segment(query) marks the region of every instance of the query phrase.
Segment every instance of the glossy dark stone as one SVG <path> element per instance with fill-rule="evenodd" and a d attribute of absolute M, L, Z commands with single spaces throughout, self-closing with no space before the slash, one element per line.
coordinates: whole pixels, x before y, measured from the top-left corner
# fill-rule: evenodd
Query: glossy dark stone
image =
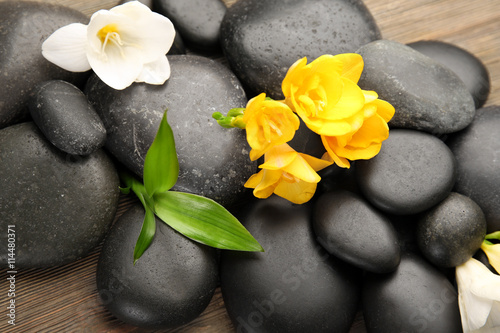
<path fill-rule="evenodd" d="M 232 108 L 245 106 L 247 101 L 244 92 L 235 76 L 224 66 L 205 57 L 192 56 L 170 56 L 171 77 L 164 85 L 158 86 L 136 83 L 126 89 L 119 91 L 111 89 L 94 76 L 89 81 L 86 91 L 88 97 L 105 124 L 108 135 L 106 147 L 115 157 L 136 174 L 142 176 L 145 155 L 155 136 L 163 113 L 168 108 L 168 120 L 173 130 L 180 167 L 180 174 L 175 189 L 209 197 L 224 205 L 237 201 L 244 189 L 243 184 L 256 170 L 256 163 L 251 162 L 248 155 L 250 149 L 246 141 L 245 131 L 238 129 L 224 129 L 212 117 L 212 112 L 219 111 L 225 113 Z"/>
<path fill-rule="evenodd" d="M 367 274 L 364 279 L 363 296 L 363 313 L 367 330 L 371 333 L 390 333 L 413 332 L 433 333 L 437 332 L 458 333 L 462 332 L 461 322 L 456 291 L 450 282 L 435 268 L 419 256 L 406 254 L 401 257 L 401 262 L 396 271 L 390 274 Z"/>
<path fill-rule="evenodd" d="M 331 254 L 359 268 L 376 273 L 388 273 L 394 271 L 400 262 L 400 250 L 396 233 L 389 220 L 361 198 L 349 191 L 336 191 L 321 195 L 315 205 L 313 223 L 314 231 L 319 243 Z"/>
<path fill-rule="evenodd" d="M 486 222 L 484 214 L 478 205 L 468 197 L 455 193 L 451 193 L 447 198 L 427 212 L 420 219 L 417 231 L 417 239 L 420 250 L 428 260 L 437 266 L 442 267 L 455 267 L 464 263 L 473 256 L 475 252 L 479 249 L 484 239 L 486 232 Z"/>
<path fill-rule="evenodd" d="M 441 63 L 452 70 L 465 84 L 468 90 L 471 94 L 474 100 L 476 108 L 481 107 L 487 99 L 490 91 L 490 77 L 487 69 L 480 59 L 466 50 L 452 44 L 440 41 L 432 40 L 425 40 L 408 44 L 408 46 Z"/>
<path fill-rule="evenodd" d="M 205 50 L 215 50 L 220 48 L 220 26 L 223 18 L 226 12 L 226 7 L 221 0 L 184 0 L 180 1 L 174 0 L 153 0 L 153 6 L 155 11 L 169 18 L 173 23 L 180 34 L 187 43 L 194 48 Z"/>
<path fill-rule="evenodd" d="M 310 220 L 311 209 L 309 205 L 294 205 L 276 196 L 272 197 L 249 204 L 246 211 L 241 213 L 239 217 L 242 222 L 265 249 L 264 253 L 248 253 L 224 251 L 221 258 L 221 288 L 227 311 L 238 332 L 347 332 L 356 314 L 359 295 L 359 282 L 360 272 L 332 257 L 315 241 Z"/>
<path fill-rule="evenodd" d="M 357 161 L 356 170 L 359 187 L 369 201 L 382 210 L 392 214 L 414 214 L 430 208 L 448 196 L 455 182 L 455 175 L 456 161 L 450 150 L 441 140 L 427 133 L 412 130 L 396 129 L 390 131 L 389 137 L 383 144 L 380 153 L 370 160 Z"/>
<path fill-rule="evenodd" d="M 60 79 L 74 83 L 81 87 L 87 77 L 87 73 L 72 73 L 64 70 L 49 62 L 42 56 L 41 49 L 42 44 L 56 29 L 71 23 L 78 23 L 88 24 L 88 18 L 80 12 L 66 7 L 37 2 L 13 1 L 0 2 L 0 62 L 0 77 L 2 77 L 2 87 L 0 91 L 0 128 L 14 124 L 26 119 L 28 115 L 27 98 L 37 84 L 44 81 L 54 79 Z"/>
<path fill-rule="evenodd" d="M 480 206 L 486 216 L 488 233 L 494 232 L 500 230 L 500 200 L 499 196 L 500 180 L 500 106 L 492 106 L 479 109 L 473 122 L 467 129 L 450 137 L 447 141 L 447 143 L 457 159 L 457 181 L 454 190 L 469 197 Z"/>
<path fill-rule="evenodd" d="M 263 92 L 276 99 L 282 98 L 281 83 L 289 67 L 297 60 L 305 56 L 311 61 L 324 54 L 336 54 L 356 51 L 361 46 L 381 37 L 378 27 L 365 5 L 359 0 L 245 0 L 240 0 L 229 8 L 221 26 L 221 40 L 224 52 L 232 68 L 241 81 L 255 94 Z"/>
<path fill-rule="evenodd" d="M 97 288 L 103 305 L 117 318 L 131 325 L 148 328 L 163 328 L 180 326 L 196 318 L 208 306 L 216 287 L 218 275 L 216 252 L 215 250 L 190 240 L 175 231 L 160 220 L 156 218 L 156 233 L 151 245 L 137 262 L 133 265 L 133 252 L 142 224 L 145 212 L 141 205 L 137 204 L 120 217 L 107 236 L 100 255 L 97 270 Z"/>
<path fill-rule="evenodd" d="M 113 164 L 102 149 L 88 156 L 74 156 L 63 153 L 48 142 L 32 121 L 11 126 L 0 131 L 0 228 L 0 232 L 6 235 L 7 225 L 15 225 L 16 243 L 16 267 L 28 268 L 61 265 L 74 261 L 88 254 L 102 239 L 112 223 L 118 205 L 119 193 L 119 183 L 118 176 Z M 0 256 L 2 264 L 6 266 L 7 256 L 7 241 L 0 245 Z"/>
<path fill-rule="evenodd" d="M 67 153 L 75 155 L 87 155 L 104 146 L 106 138 L 106 131 L 104 125 L 93 107 L 91 106 L 83 92 L 73 85 L 64 81 L 58 80 L 44 82 L 35 87 L 28 103 L 29 110 L 34 121 L 48 140 L 58 148 Z"/>
<path fill-rule="evenodd" d="M 435 134 L 446 134 L 461 130 L 471 123 L 475 113 L 475 107 L 473 99 L 462 80 L 451 70 L 438 62 L 403 44 L 387 40 L 380 40 L 368 44 L 360 48 L 357 52 L 363 56 L 365 66 L 359 82 L 360 88 L 377 91 L 380 99 L 390 102 L 396 108 L 396 113 L 389 123 L 391 127 L 407 128 L 426 131 Z"/>

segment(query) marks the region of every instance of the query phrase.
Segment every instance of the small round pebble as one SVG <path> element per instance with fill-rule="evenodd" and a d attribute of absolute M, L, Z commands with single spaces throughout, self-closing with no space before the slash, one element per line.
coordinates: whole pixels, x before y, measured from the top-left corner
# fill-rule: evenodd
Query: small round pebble
<path fill-rule="evenodd" d="M 376 273 L 388 273 L 395 270 L 400 263 L 400 250 L 396 232 L 387 218 L 361 198 L 351 192 L 340 190 L 321 195 L 315 204 L 313 223 L 314 230 L 319 243 L 330 253 L 347 262 L 364 270 Z"/>
<path fill-rule="evenodd" d="M 74 155 L 87 155 L 95 151 L 103 146 L 106 140 L 106 130 L 102 121 L 83 93 L 75 86 L 67 82 L 58 80 L 44 82 L 40 84 L 35 88 L 33 93 L 28 102 L 30 113 L 34 121 L 43 133 L 52 144 L 64 152 Z"/>
<path fill-rule="evenodd" d="M 368 200 L 383 211 L 393 214 L 401 215 L 418 213 L 430 208 L 448 196 L 455 182 L 455 169 L 456 161 L 451 151 L 441 140 L 429 134 L 413 130 L 397 129 L 390 131 L 389 137 L 383 144 L 380 153 L 372 159 L 357 161 L 356 172 L 359 187 Z"/>
<path fill-rule="evenodd" d="M 420 250 L 428 260 L 437 266 L 442 267 L 454 267 L 462 264 L 471 258 L 480 247 L 484 239 L 486 232 L 486 220 L 484 214 L 481 209 L 474 201 L 467 197 L 456 193 L 451 193 L 448 197 L 439 204 L 424 214 L 420 219 L 417 230 L 417 241 Z"/>
<path fill-rule="evenodd" d="M 488 71 L 486 67 L 479 58 L 466 50 L 452 44 L 435 40 L 424 40 L 408 44 L 412 48 L 429 57 L 441 63 L 453 71 L 465 84 L 472 96 L 474 100 L 476 108 L 481 107 L 487 100 L 490 90 L 490 80 Z"/>

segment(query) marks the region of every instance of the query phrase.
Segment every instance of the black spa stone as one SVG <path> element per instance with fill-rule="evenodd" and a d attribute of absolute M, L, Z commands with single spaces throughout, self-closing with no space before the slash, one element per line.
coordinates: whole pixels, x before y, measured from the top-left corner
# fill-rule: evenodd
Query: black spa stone
<path fill-rule="evenodd" d="M 249 89 L 254 94 L 265 92 L 276 100 L 282 98 L 281 83 L 289 67 L 297 60 L 305 56 L 311 61 L 324 54 L 334 54 L 354 52 L 363 45 L 381 37 L 379 30 L 372 16 L 361 0 L 240 0 L 228 9 L 221 26 L 221 41 L 224 52 L 232 69 L 238 77 Z"/>
<path fill-rule="evenodd" d="M 64 153 L 51 145 L 32 121 L 8 127 L 0 131 L 0 231 L 6 236 L 8 225 L 14 226 L 16 243 L 15 260 L 16 267 L 29 268 L 62 265 L 76 260 L 86 255 L 103 239 L 113 220 L 118 205 L 119 193 L 119 182 L 117 173 L 111 160 L 102 149 L 87 156 L 75 156 Z M 7 241 L 0 244 L 0 256 L 2 265 L 7 266 Z"/>
<path fill-rule="evenodd" d="M 174 189 L 197 194 L 209 197 L 224 205 L 236 202 L 244 189 L 243 185 L 250 176 L 256 172 L 256 163 L 250 161 L 248 154 L 250 149 L 246 141 L 245 131 L 236 128 L 230 129 L 222 128 L 212 117 L 212 113 L 219 111 L 225 113 L 232 108 L 245 106 L 247 101 L 245 94 L 237 78 L 224 66 L 207 58 L 190 55 L 168 56 L 171 66 L 171 77 L 164 85 L 158 86 L 141 83 L 135 83 L 126 89 L 119 91 L 108 87 L 95 76 L 90 78 L 86 90 L 87 96 L 105 124 L 108 135 L 105 147 L 122 163 L 137 175 L 142 177 L 144 158 L 155 136 L 163 114 L 167 110 L 168 120 L 173 130 L 180 167 L 180 175 Z"/>
<path fill-rule="evenodd" d="M 176 29 L 190 47 L 202 50 L 215 50 L 220 49 L 220 26 L 223 18 L 226 12 L 226 5 L 220 0 L 153 0 L 153 6 L 154 10 L 170 19 L 176 28 Z"/>
<path fill-rule="evenodd" d="M 87 155 L 104 146 L 106 138 L 106 130 L 100 118 L 82 91 L 75 86 L 67 82 L 59 80 L 53 80 L 44 82 L 35 87 L 28 102 L 30 113 L 34 121 L 48 140 L 55 146 L 68 154 L 79 155 Z"/>
<path fill-rule="evenodd" d="M 471 94 L 474 100 L 476 108 L 481 107 L 487 100 L 490 90 L 490 77 L 487 69 L 480 59 L 468 51 L 453 44 L 435 40 L 423 40 L 408 44 L 412 48 L 433 59 L 441 63 L 456 73 L 465 84 L 468 90 Z"/>
<path fill-rule="evenodd" d="M 160 220 L 156 218 L 156 232 L 152 243 L 135 265 L 133 263 L 134 248 L 143 222 L 145 212 L 141 204 L 136 204 L 118 219 L 107 236 L 100 255 L 97 268 L 97 289 L 103 304 L 113 315 L 125 323 L 145 328 L 171 328 L 185 324 L 196 318 L 208 305 L 216 288 L 218 277 L 218 269 L 216 253 L 214 249 L 192 241 L 175 231 Z"/>
<path fill-rule="evenodd" d="M 479 109 L 473 123 L 466 129 L 450 137 L 447 142 L 451 150 L 456 157 L 457 161 L 457 181 L 454 190 L 469 197 L 480 206 L 486 216 L 488 233 L 494 232 L 500 230 L 500 137 L 500 106 L 492 106 Z"/>
<path fill-rule="evenodd" d="M 370 160 L 361 160 L 356 162 L 356 174 L 359 187 L 368 200 L 383 211 L 393 214 L 404 215 L 419 213 L 430 208 L 446 198 L 451 191 L 455 181 L 455 175 L 456 161 L 450 149 L 439 139 L 429 134 L 419 131 L 403 129 L 395 129 L 389 131 L 389 137 L 383 144 L 380 153 Z"/>
<path fill-rule="evenodd" d="M 83 14 L 75 10 L 66 7 L 39 2 L 17 1 L 2 1 L 0 5 L 0 77 L 2 77 L 2 87 L 0 91 L 0 128 L 5 127 L 26 120 L 29 114 L 27 106 L 27 98 L 37 84 L 44 81 L 54 79 L 61 79 L 75 84 L 79 86 L 83 85 L 88 75 L 87 73 L 73 73 L 64 70 L 46 60 L 42 55 L 41 51 L 42 43 L 56 30 L 63 26 L 73 23 L 88 24 L 88 18 Z"/>
<path fill-rule="evenodd" d="M 394 116 L 388 124 L 393 128 L 407 128 L 425 131 L 436 135 L 451 133 L 461 130 L 471 123 L 475 113 L 475 106 L 473 98 L 460 78 L 450 69 L 406 45 L 397 42 L 386 40 L 379 40 L 363 46 L 356 52 L 363 56 L 365 66 L 358 85 L 364 89 L 377 91 L 380 99 L 388 101 L 394 106 L 396 111 Z"/>
<path fill-rule="evenodd" d="M 360 271 L 348 266 L 329 254 L 316 242 L 310 220 L 311 208 L 309 204 L 295 205 L 275 196 L 251 203 L 240 212 L 240 220 L 265 249 L 264 253 L 251 253 L 224 251 L 221 257 L 221 288 L 226 308 L 237 332 L 348 332 L 355 315 L 359 299 L 359 285 Z"/>
<path fill-rule="evenodd" d="M 456 290 L 443 274 L 422 258 L 413 254 L 404 254 L 396 271 L 389 274 L 367 274 L 364 278 L 364 282 L 362 294 L 363 314 L 368 332 L 377 333 L 424 332 L 430 333 L 437 332 L 458 333 L 462 332 L 462 328 Z"/>
<path fill-rule="evenodd" d="M 486 232 L 486 220 L 484 214 L 479 206 L 471 199 L 463 195 L 452 192 L 446 199 L 422 215 L 419 221 L 416 235 L 419 248 L 421 252 L 430 262 L 440 267 L 455 267 L 464 263 L 472 257 L 480 247 L 484 239 Z"/>
<path fill-rule="evenodd" d="M 322 194 L 315 203 L 313 223 L 314 231 L 318 241 L 329 253 L 359 268 L 376 273 L 389 273 L 396 269 L 400 261 L 400 250 L 396 232 L 387 218 L 363 199 L 348 191 L 341 190 Z"/>

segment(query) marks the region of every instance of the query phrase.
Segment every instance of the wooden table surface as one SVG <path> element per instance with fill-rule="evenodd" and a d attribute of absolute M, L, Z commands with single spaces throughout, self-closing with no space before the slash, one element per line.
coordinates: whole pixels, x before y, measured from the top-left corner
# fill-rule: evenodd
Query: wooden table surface
<path fill-rule="evenodd" d="M 144 330 L 127 325 L 114 318 L 101 304 L 96 290 L 95 273 L 100 246 L 88 256 L 68 265 L 46 269 L 20 270 L 16 277 L 16 323 L 15 328 L 8 324 L 5 309 L 8 286 L 4 275 L 1 286 L 2 307 L 0 319 L 0 332 L 224 332 L 231 332 L 235 331 L 225 310 L 219 288 L 215 294 L 211 303 L 201 316 L 186 326 L 170 330 Z M 482 60 L 489 70 L 493 89 L 486 105 L 498 104 L 500 100 L 500 0 L 365 0 L 366 5 L 376 19 L 384 38 L 406 43 L 424 39 L 436 39 L 452 43 L 468 50 Z M 57 3 L 78 9 L 89 16 L 98 9 L 108 9 L 116 5 L 119 1 L 107 0 L 43 0 L 43 2 Z M 366 332 L 360 313 L 352 327 L 351 333 Z M 130 197 L 122 197 L 117 215 L 121 215 L 134 200 Z M 224 0 L 229 5 L 236 0 Z"/>

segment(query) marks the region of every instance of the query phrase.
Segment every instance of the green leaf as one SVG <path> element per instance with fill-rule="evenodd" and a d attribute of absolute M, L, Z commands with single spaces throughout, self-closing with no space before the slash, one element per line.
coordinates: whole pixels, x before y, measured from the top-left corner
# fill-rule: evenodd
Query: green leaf
<path fill-rule="evenodd" d="M 211 199 L 196 195 L 182 192 L 168 191 L 170 192 L 156 193 L 154 197 L 156 215 L 167 224 L 177 231 L 194 240 L 212 247 L 223 249 L 246 251 L 265 251 L 262 247 L 237 219 L 222 206 Z"/>
<path fill-rule="evenodd" d="M 154 212 L 152 210 L 145 206 L 145 216 L 139 237 L 138 238 L 134 250 L 134 266 L 137 261 L 143 254 L 150 245 L 152 241 L 155 234 L 156 229 L 155 216 Z"/>
<path fill-rule="evenodd" d="M 486 239 L 496 239 L 500 240 L 500 231 L 497 231 L 486 235 L 485 238 Z"/>
<path fill-rule="evenodd" d="M 172 129 L 171 128 L 167 121 L 167 112 L 165 112 L 162 118 L 158 131 L 154 140 L 146 155 L 143 174 L 144 184 L 147 193 L 148 193 L 151 198 L 155 193 L 168 191 L 170 189 L 174 186 L 177 180 L 179 172 L 179 166 L 175 146 L 175 142 Z"/>
<path fill-rule="evenodd" d="M 127 192 L 133 191 L 139 199 L 143 205 L 145 209 L 148 207 L 154 212 L 154 206 L 150 197 L 149 197 L 143 184 L 138 180 L 131 174 L 123 171 L 119 173 L 120 180 L 127 186 L 124 188 L 129 190 Z"/>

